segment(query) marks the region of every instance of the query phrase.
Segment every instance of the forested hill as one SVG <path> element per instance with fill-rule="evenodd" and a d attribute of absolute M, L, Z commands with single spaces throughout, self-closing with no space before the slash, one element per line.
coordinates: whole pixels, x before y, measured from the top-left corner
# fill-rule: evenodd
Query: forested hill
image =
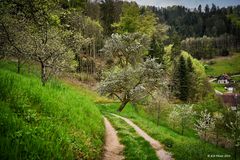
<path fill-rule="evenodd" d="M 164 8 L 150 7 L 162 21 L 164 21 L 175 29 L 183 38 L 196 36 L 201 37 L 205 35 L 207 36 L 214 37 L 219 36 L 226 33 L 231 34 L 240 34 L 237 30 L 239 26 L 236 23 L 232 17 L 235 16 L 240 16 L 240 6 L 230 7 L 224 8 L 226 7 L 220 8 L 212 3 L 212 6 L 207 5 L 203 6 L 200 5 L 192 10 L 183 6 L 175 6 Z"/>

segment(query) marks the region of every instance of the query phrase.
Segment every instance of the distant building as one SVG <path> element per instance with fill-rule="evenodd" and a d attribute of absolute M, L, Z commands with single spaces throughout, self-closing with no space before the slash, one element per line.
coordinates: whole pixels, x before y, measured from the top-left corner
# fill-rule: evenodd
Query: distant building
<path fill-rule="evenodd" d="M 227 74 L 224 74 L 220 76 L 217 78 L 217 83 L 222 84 L 229 84 L 231 81 L 230 75 L 229 77 Z"/>
<path fill-rule="evenodd" d="M 231 84 L 226 84 L 224 88 L 225 88 L 225 91 L 226 89 L 228 93 L 233 93 L 234 89 L 234 88 L 233 84 L 229 83 Z"/>
<path fill-rule="evenodd" d="M 220 96 L 222 100 L 225 105 L 231 107 L 232 110 L 236 110 L 237 108 L 240 104 L 240 94 L 228 93 L 227 94 L 219 95 Z"/>

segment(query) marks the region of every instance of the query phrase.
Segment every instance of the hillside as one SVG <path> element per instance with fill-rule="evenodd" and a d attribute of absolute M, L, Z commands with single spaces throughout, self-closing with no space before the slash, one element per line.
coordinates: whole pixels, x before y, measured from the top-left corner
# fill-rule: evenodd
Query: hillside
<path fill-rule="evenodd" d="M 218 76 L 225 73 L 232 75 L 240 73 L 240 54 L 238 53 L 235 54 L 231 56 L 223 57 L 221 57 L 215 58 L 207 61 L 205 66 L 207 75 L 212 76 Z"/>
<path fill-rule="evenodd" d="M 94 103 L 79 89 L 74 89 L 71 87 L 62 83 L 53 80 L 43 88 L 40 81 L 34 74 L 30 75 L 25 72 L 20 75 L 13 72 L 14 63 L 4 62 L 1 61 L 0 76 L 0 128 L 1 132 L 0 141 L 0 155 L 1 159 L 100 159 L 103 142 L 104 128 L 101 114 L 100 113 Z"/>

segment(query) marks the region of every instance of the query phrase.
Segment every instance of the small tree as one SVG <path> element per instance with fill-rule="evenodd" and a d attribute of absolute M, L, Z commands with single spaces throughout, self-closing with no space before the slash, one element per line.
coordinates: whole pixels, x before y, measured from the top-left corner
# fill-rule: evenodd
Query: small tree
<path fill-rule="evenodd" d="M 29 23 L 27 19 L 22 16 L 15 16 L 7 14 L 1 19 L 1 26 L 3 33 L 2 33 L 5 38 L 5 51 L 7 51 L 7 56 L 16 58 L 17 60 L 17 73 L 20 73 L 21 68 L 24 63 L 25 63 L 28 58 L 29 60 L 29 54 L 27 51 L 28 43 L 30 40 L 28 35 L 29 35 L 28 25 Z"/>
<path fill-rule="evenodd" d="M 168 98 L 167 88 L 161 88 L 164 90 L 164 94 L 162 90 L 157 90 L 153 93 L 152 93 L 150 98 L 149 101 L 148 105 L 148 109 L 153 116 L 156 116 L 157 125 L 161 124 L 160 123 L 160 114 L 163 109 L 163 107 L 168 105 L 168 103 L 167 96 Z"/>
<path fill-rule="evenodd" d="M 234 121 L 229 123 L 228 125 L 227 123 L 227 126 L 230 130 L 232 138 L 233 138 L 234 144 L 234 156 L 235 160 L 237 159 L 237 151 L 240 146 L 240 125 L 239 127 L 240 121 L 240 111 L 236 111 Z"/>
<path fill-rule="evenodd" d="M 173 128 L 174 130 L 178 121 L 179 123 L 178 119 L 179 121 L 179 113 L 174 109 L 175 110 L 171 111 L 168 117 L 168 120 L 171 124 Z"/>
<path fill-rule="evenodd" d="M 214 120 L 211 115 L 206 109 L 205 111 L 201 111 L 200 118 L 196 121 L 195 126 L 195 128 L 199 135 L 203 135 L 204 140 L 206 141 L 207 136 L 207 132 L 212 131 L 215 125 Z"/>
<path fill-rule="evenodd" d="M 177 105 L 171 113 L 170 112 L 169 119 L 178 121 L 174 123 L 178 123 L 181 127 L 181 132 L 182 136 L 184 134 L 184 130 L 189 123 L 191 122 L 192 118 L 192 116 L 196 113 L 193 110 L 193 105 L 181 104 L 183 105 Z"/>
<path fill-rule="evenodd" d="M 130 66 L 120 70 L 121 71 L 115 71 L 109 75 L 107 77 L 104 81 L 101 82 L 99 90 L 101 94 L 110 94 L 115 96 L 120 100 L 121 104 L 118 110 L 120 112 L 122 111 L 128 102 L 131 102 L 139 100 L 144 98 L 151 94 L 155 90 L 159 87 L 165 84 L 164 81 L 164 73 L 161 65 L 155 62 L 154 59 L 149 59 L 144 62 L 145 63 L 140 64 L 134 68 Z"/>
<path fill-rule="evenodd" d="M 216 135 L 216 145 L 218 145 L 220 130 L 220 129 L 223 125 L 224 124 L 223 121 L 223 114 L 220 112 L 215 112 L 213 115 L 214 123 L 215 121 L 214 131 Z"/>
<path fill-rule="evenodd" d="M 68 33 L 58 28 L 53 26 L 49 26 L 44 33 L 42 32 L 37 32 L 36 30 L 31 34 L 32 44 L 30 49 L 29 47 L 29 51 L 31 54 L 31 59 L 32 59 L 40 64 L 41 68 L 41 79 L 43 86 L 45 85 L 50 76 L 54 75 L 55 74 L 59 71 L 70 66 L 74 58 L 74 54 L 64 45 L 64 40 Z"/>

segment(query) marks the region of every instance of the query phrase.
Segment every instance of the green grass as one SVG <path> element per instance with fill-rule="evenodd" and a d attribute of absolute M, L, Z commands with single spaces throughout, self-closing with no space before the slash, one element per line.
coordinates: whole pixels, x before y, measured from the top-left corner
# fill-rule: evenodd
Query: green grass
<path fill-rule="evenodd" d="M 14 63 L 0 61 L 0 129 L 1 133 L 0 138 L 0 155 L 1 159 L 58 159 L 101 159 L 101 155 L 104 136 L 104 127 L 101 114 L 95 104 L 84 94 L 79 90 L 54 80 L 51 81 L 43 88 L 38 77 L 33 71 L 30 75 L 25 67 L 21 75 L 16 74 Z"/>
<path fill-rule="evenodd" d="M 223 84 L 219 84 L 214 82 L 210 84 L 212 85 L 212 87 L 217 90 L 223 93 L 226 92 L 225 87 L 224 89 L 225 85 Z"/>
<path fill-rule="evenodd" d="M 110 121 L 111 123 L 117 131 L 118 136 L 120 139 L 120 143 L 124 145 L 124 155 L 126 160 L 134 160 L 138 159 L 145 160 L 156 160 L 158 159 L 156 156 L 155 150 L 152 148 L 150 144 L 137 134 L 135 130 L 124 121 L 119 118 L 115 117 L 111 115 L 107 115 L 107 117 Z"/>
<path fill-rule="evenodd" d="M 213 59 L 211 61 L 214 63 L 212 64 L 208 64 L 206 67 L 206 71 L 207 75 L 212 76 L 218 76 L 223 74 L 226 73 L 231 75 L 240 73 L 240 55 L 239 53 L 237 54 L 232 55 L 234 56 L 229 57 Z"/>
<path fill-rule="evenodd" d="M 233 76 L 231 77 L 232 79 L 233 80 L 239 83 L 240 83 L 240 75 L 238 76 Z"/>
<path fill-rule="evenodd" d="M 129 118 L 136 124 L 154 138 L 160 141 L 161 143 L 166 144 L 170 141 L 174 144 L 170 148 L 166 147 L 164 148 L 172 153 L 173 153 L 173 157 L 177 160 L 198 160 L 203 159 L 201 160 L 210 159 L 207 155 L 231 155 L 231 153 L 233 153 L 228 150 L 218 147 L 209 143 L 206 143 L 201 140 L 192 132 L 190 132 L 183 136 L 169 128 L 168 126 L 161 125 L 157 126 L 156 123 L 155 123 L 141 113 L 144 111 L 140 111 L 140 113 L 136 113 L 135 109 L 130 105 L 127 105 L 125 109 L 120 113 L 116 112 L 118 105 L 119 104 L 110 104 L 106 105 L 102 104 L 100 105 L 99 103 L 99 107 L 101 111 L 106 112 L 112 112 Z M 224 158 L 227 159 L 234 159 L 230 157 L 231 158 Z"/>

